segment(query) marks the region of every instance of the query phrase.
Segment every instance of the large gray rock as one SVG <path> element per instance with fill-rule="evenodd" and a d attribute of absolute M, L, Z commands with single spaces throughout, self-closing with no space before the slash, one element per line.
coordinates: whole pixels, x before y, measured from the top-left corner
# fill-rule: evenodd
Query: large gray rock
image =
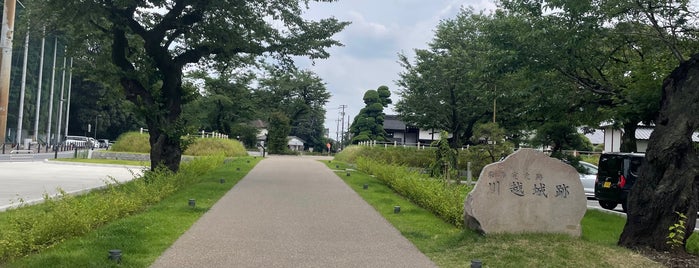
<path fill-rule="evenodd" d="M 490 164 L 483 169 L 474 188 L 466 198 L 464 208 L 464 218 L 466 226 L 486 234 L 491 233 L 563 233 L 578 237 L 581 233 L 580 222 L 586 211 L 586 199 L 579 175 L 573 167 L 535 150 L 529 149 L 520 149 L 501 162 Z"/>

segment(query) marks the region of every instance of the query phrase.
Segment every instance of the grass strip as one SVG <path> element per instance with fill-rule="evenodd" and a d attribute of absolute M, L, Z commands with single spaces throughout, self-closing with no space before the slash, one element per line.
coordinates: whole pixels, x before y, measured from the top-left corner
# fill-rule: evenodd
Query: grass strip
<path fill-rule="evenodd" d="M 618 216 L 591 210 L 585 216 L 582 223 L 583 234 L 582 238 L 573 238 L 566 235 L 544 234 L 502 234 L 482 236 L 470 230 L 460 229 L 445 222 L 436 216 L 399 195 L 375 178 L 360 171 L 350 171 L 351 176 L 346 176 L 346 171 L 350 166 L 344 162 L 334 161 L 325 161 L 326 165 L 338 171 L 337 175 L 373 207 L 420 250 L 440 267 L 470 267 L 472 260 L 481 260 L 484 267 L 661 267 L 663 266 L 627 249 L 615 245 L 623 226 L 625 220 Z M 394 213 L 394 206 L 401 206 L 400 213 Z"/>
<path fill-rule="evenodd" d="M 257 164 L 261 160 L 246 157 L 233 160 L 210 172 L 201 175 L 200 181 L 175 193 L 140 213 L 111 222 L 83 236 L 65 240 L 53 247 L 17 260 L 11 263 L 2 264 L 3 267 L 147 267 L 152 263 L 194 223 Z M 110 249 L 122 249 L 122 264 L 117 264 L 107 258 Z M 195 199 L 196 207 L 190 207 L 188 203 L 189 199 Z"/>

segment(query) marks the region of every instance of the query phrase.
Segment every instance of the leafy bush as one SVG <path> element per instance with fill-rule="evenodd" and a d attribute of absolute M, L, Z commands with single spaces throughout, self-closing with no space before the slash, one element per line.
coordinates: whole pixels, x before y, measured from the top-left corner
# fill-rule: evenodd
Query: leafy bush
<path fill-rule="evenodd" d="M 432 212 L 447 222 L 459 227 L 463 226 L 462 216 L 463 214 L 463 203 L 467 193 L 471 190 L 471 186 L 447 184 L 443 181 L 434 179 L 422 174 L 412 171 L 405 167 L 388 165 L 372 159 L 360 157 L 356 161 L 358 169 L 369 174 L 373 175 L 401 195 L 422 207 Z"/>
<path fill-rule="evenodd" d="M 184 153 L 186 155 L 199 156 L 203 156 L 221 154 L 227 157 L 233 157 L 246 156 L 247 152 L 245 148 L 241 142 L 234 140 L 224 139 L 202 138 L 195 139 L 193 144 L 190 145 Z"/>
<path fill-rule="evenodd" d="M 115 142 L 110 148 L 111 151 L 120 152 L 147 153 L 150 153 L 149 135 L 144 133 L 134 132 L 128 132 L 120 135 Z"/>
<path fill-rule="evenodd" d="M 391 165 L 397 165 L 418 168 L 429 169 L 431 165 L 435 160 L 435 152 L 434 148 L 417 149 L 416 147 L 384 147 L 354 146 L 349 146 L 335 156 L 338 161 L 342 161 L 350 163 L 355 163 L 358 158 L 363 157 L 376 160 Z M 469 162 L 471 162 L 471 171 L 475 178 L 477 178 L 484 166 L 492 162 L 487 150 L 486 145 L 479 145 L 475 146 L 471 146 L 467 149 L 462 149 L 458 150 L 458 159 L 457 168 L 460 170 L 466 170 Z"/>
<path fill-rule="evenodd" d="M 194 138 L 193 143 L 189 145 L 183 154 L 185 155 L 200 156 L 209 156 L 221 154 L 227 157 L 247 156 L 247 152 L 244 146 L 239 141 L 225 139 L 203 138 Z M 111 148 L 110 150 L 117 152 L 150 153 L 149 135 L 144 133 L 134 132 L 128 132 L 119 136 L 119 137 Z"/>
<path fill-rule="evenodd" d="M 45 195 L 45 202 L 39 205 L 10 210 L 3 213 L 0 224 L 0 263 L 49 247 L 56 243 L 71 237 L 84 234 L 108 222 L 136 213 L 169 196 L 178 190 L 198 182 L 200 175 L 212 170 L 223 163 L 223 156 L 198 158 L 182 164 L 180 171 L 175 174 L 164 168 L 153 171 L 144 171 L 144 176 L 125 183 L 111 182 L 104 189 L 80 197 L 76 197 L 63 193 L 55 198 L 49 198 Z"/>

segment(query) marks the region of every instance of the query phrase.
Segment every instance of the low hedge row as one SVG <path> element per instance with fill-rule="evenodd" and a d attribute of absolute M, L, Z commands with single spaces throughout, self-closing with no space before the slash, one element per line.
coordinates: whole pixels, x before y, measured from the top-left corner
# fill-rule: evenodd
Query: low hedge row
<path fill-rule="evenodd" d="M 136 213 L 174 193 L 178 190 L 197 182 L 201 175 L 220 166 L 224 162 L 222 156 L 211 156 L 198 158 L 182 164 L 179 172 L 175 174 L 165 169 L 153 171 L 146 171 L 143 176 L 125 183 L 110 182 L 104 189 L 79 197 L 63 194 L 56 198 L 45 198 L 45 202 L 38 205 L 9 210 L 3 213 L 0 221 L 0 264 L 5 262 L 51 246 L 68 238 L 84 234 L 110 221 Z"/>
<path fill-rule="evenodd" d="M 365 146 L 349 146 L 335 156 L 336 160 L 351 163 L 355 163 L 359 157 L 363 157 L 383 162 L 392 165 L 399 165 L 427 169 L 435 158 L 435 152 L 434 148 L 417 149 L 416 147 L 385 147 L 379 146 L 375 147 Z M 477 145 L 466 149 L 458 149 L 458 162 L 457 167 L 461 170 L 466 170 L 469 162 L 471 163 L 471 170 L 474 178 L 477 178 L 484 166 L 493 162 L 490 157 L 481 145 Z"/>
<path fill-rule="evenodd" d="M 447 222 L 461 228 L 463 225 L 462 214 L 463 216 L 463 203 L 467 194 L 472 188 L 471 186 L 449 183 L 439 179 L 431 178 L 426 175 L 411 171 L 407 167 L 401 166 L 389 165 L 378 160 L 362 157 L 355 159 L 358 169 L 369 174 L 373 175 L 401 195 L 407 198 L 418 205 L 430 211 Z"/>

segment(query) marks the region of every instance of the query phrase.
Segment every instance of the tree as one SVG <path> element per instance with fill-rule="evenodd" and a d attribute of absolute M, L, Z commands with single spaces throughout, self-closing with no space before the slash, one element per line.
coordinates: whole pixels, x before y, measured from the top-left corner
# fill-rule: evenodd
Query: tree
<path fill-rule="evenodd" d="M 386 132 L 383 127 L 384 117 L 383 108 L 389 106 L 387 105 L 393 102 L 390 99 L 390 92 L 386 86 L 381 86 L 376 90 L 367 90 L 363 97 L 365 107 L 361 109 L 358 115 L 354 119 L 350 127 L 349 132 L 352 136 L 351 142 L 355 144 L 362 141 L 387 141 Z"/>
<path fill-rule="evenodd" d="M 471 10 L 464 10 L 453 20 L 445 20 L 438 25 L 435 38 L 429 45 L 430 49 L 415 49 L 415 62 L 411 63 L 405 55 L 399 55 L 399 61 L 405 70 L 401 73 L 398 81 L 400 101 L 396 105 L 396 110 L 405 121 L 422 128 L 446 130 L 454 135 L 451 141 L 452 147 L 460 147 L 462 138 L 469 139 L 474 125 L 492 115 L 492 97 L 484 94 L 485 88 L 490 85 L 478 72 L 479 62 L 482 58 L 480 53 L 486 50 L 479 41 L 480 26 L 485 18 L 479 14 L 473 14 Z"/>
<path fill-rule="evenodd" d="M 288 137 L 291 130 L 290 123 L 288 117 L 282 113 L 278 112 L 275 112 L 270 115 L 269 124 L 269 131 L 267 140 L 268 144 L 269 153 L 274 154 L 285 154 L 288 150 Z"/>
<path fill-rule="evenodd" d="M 290 55 L 306 55 L 313 59 L 329 57 L 327 48 L 341 44 L 330 37 L 348 25 L 333 18 L 316 21 L 305 20 L 301 16 L 303 4 L 308 2 L 274 0 L 230 1 L 70 1 L 43 0 L 33 2 L 36 16 L 33 20 L 44 25 L 54 25 L 69 34 L 76 52 L 84 49 L 90 53 L 80 53 L 86 57 L 94 57 L 99 69 L 118 78 L 128 100 L 135 104 L 144 117 L 149 129 L 151 149 L 151 166 L 154 170 L 160 164 L 174 171 L 178 170 L 184 143 L 181 137 L 187 133 L 181 118 L 182 105 L 190 101 L 194 93 L 183 88 L 183 76 L 185 67 L 197 65 L 206 67 L 233 68 L 254 63 L 255 58 L 262 55 L 274 56 L 282 63 L 291 63 Z"/>
<path fill-rule="evenodd" d="M 252 90 L 250 85 L 255 77 L 251 74 L 247 73 L 218 73 L 214 75 L 204 72 L 194 72 L 186 77 L 193 81 L 186 84 L 189 87 L 196 88 L 193 84 L 196 80 L 204 83 L 203 89 L 198 90 L 201 95 L 196 94 L 192 101 L 183 106 L 183 119 L 185 125 L 192 126 L 198 130 L 223 133 L 235 137 L 241 135 L 232 133 L 234 128 L 240 130 L 240 128 L 235 126 L 242 123 L 247 123 L 254 119 L 256 110 L 252 95 Z M 248 145 L 251 147 L 254 143 Z"/>
<path fill-rule="evenodd" d="M 325 148 L 324 136 L 325 106 L 331 96 L 321 78 L 309 70 L 282 70 L 277 68 L 267 67 L 267 75 L 259 80 L 260 87 L 253 93 L 260 115 L 274 111 L 280 111 L 289 116 L 291 127 L 291 135 L 296 136 L 305 141 L 305 146 L 310 147 L 319 152 Z"/>
<path fill-rule="evenodd" d="M 515 1 L 503 1 L 503 6 L 517 16 L 521 15 L 517 29 L 531 29 L 516 32 L 516 36 L 525 36 L 533 42 L 514 44 L 530 58 L 553 67 L 579 86 L 600 95 L 598 104 L 626 118 L 622 123 L 628 136 L 633 135 L 636 123 L 654 117 L 655 129 L 650 139 L 645 162 L 641 167 L 639 178 L 630 193 L 628 201 L 627 221 L 619 241 L 620 245 L 632 248 L 647 247 L 663 251 L 672 250 L 666 242 L 669 232 L 667 228 L 677 222 L 679 213 L 687 216 L 687 230 L 694 229 L 699 199 L 699 158 L 696 147 L 691 141 L 691 137 L 698 127 L 699 97 L 696 80 L 699 76 L 699 55 L 688 57 L 690 53 L 696 53 L 699 44 L 694 23 L 698 18 L 688 1 L 609 1 L 591 2 L 569 1 Z M 653 101 L 653 94 L 662 93 L 661 102 Z M 686 232 L 683 244 L 691 233 Z M 656 85 L 665 77 L 661 87 Z M 685 250 L 678 246 L 675 250 Z"/>

